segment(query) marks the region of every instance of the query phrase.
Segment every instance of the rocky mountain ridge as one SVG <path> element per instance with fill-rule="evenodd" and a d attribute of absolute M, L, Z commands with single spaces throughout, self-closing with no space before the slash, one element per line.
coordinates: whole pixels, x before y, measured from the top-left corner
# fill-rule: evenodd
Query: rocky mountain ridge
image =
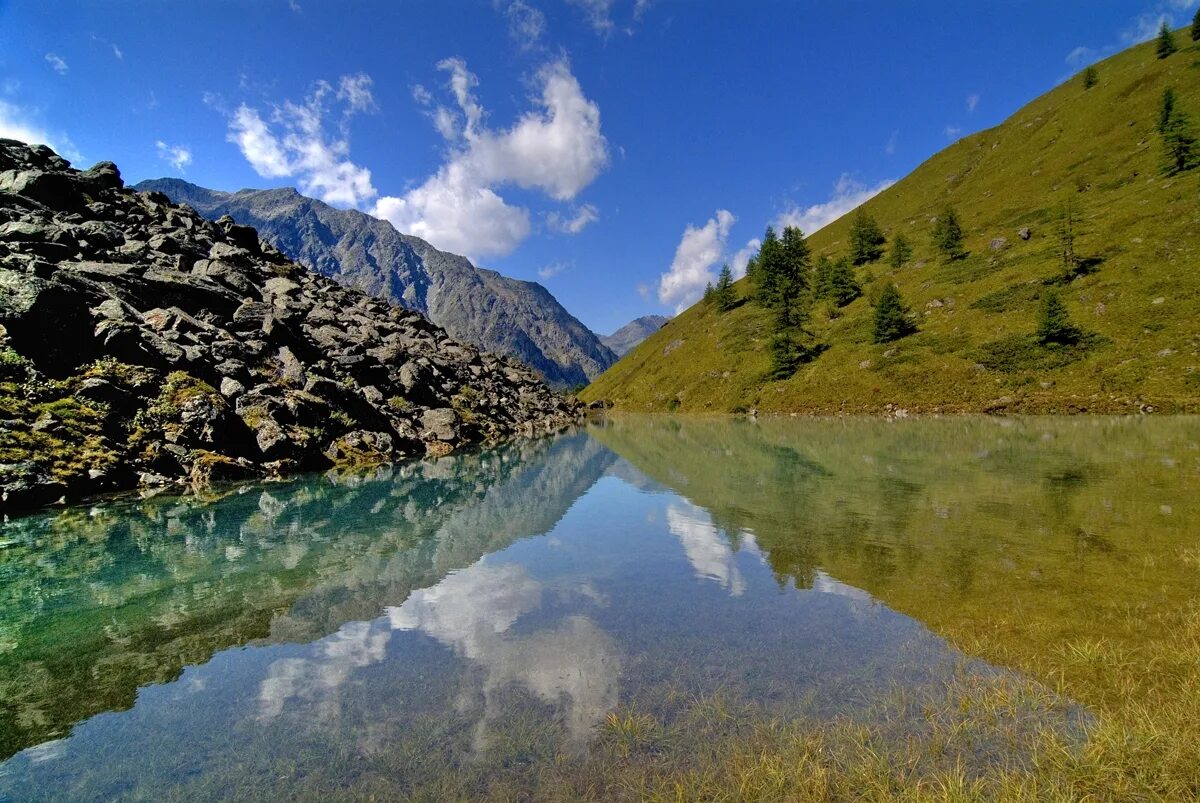
<path fill-rule="evenodd" d="M 630 352 L 646 339 L 664 326 L 671 319 L 660 315 L 646 315 L 635 319 L 610 335 L 600 337 L 601 341 L 620 357 Z"/>
<path fill-rule="evenodd" d="M 340 465 L 380 463 L 559 429 L 579 419 L 580 406 L 552 392 L 524 365 L 460 343 L 416 313 L 348 288 L 298 265 L 228 217 L 213 222 L 155 192 L 140 193 L 124 186 L 116 166 L 106 161 L 80 172 L 48 148 L 0 139 L 0 510 L 12 510 L 134 487 L 203 486 L 212 481 L 263 477 Z"/>
<path fill-rule="evenodd" d="M 355 210 L 341 210 L 302 195 L 291 188 L 229 192 L 211 190 L 177 179 L 158 179 L 138 183 L 137 189 L 161 191 L 177 203 L 186 203 L 211 220 L 227 214 L 238 223 L 256 228 L 261 236 L 290 258 L 331 279 L 424 314 L 456 339 L 492 352 L 514 357 L 538 371 L 548 383 L 561 389 L 588 383 L 618 359 L 599 338 L 565 309 L 543 286 L 476 267 L 467 258 L 438 250 L 424 240 L 398 232 L 391 224 Z"/>

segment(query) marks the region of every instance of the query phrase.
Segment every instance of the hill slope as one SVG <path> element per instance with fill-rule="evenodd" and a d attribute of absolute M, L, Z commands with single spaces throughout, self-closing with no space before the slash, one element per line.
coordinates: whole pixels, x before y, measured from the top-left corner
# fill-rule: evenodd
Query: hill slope
<path fill-rule="evenodd" d="M 437 250 L 424 240 L 397 232 L 391 224 L 354 210 L 340 210 L 299 194 L 294 189 L 215 191 L 173 178 L 141 182 L 136 189 L 161 191 L 177 203 L 187 203 L 211 220 L 227 214 L 240 224 L 252 226 L 285 255 L 341 283 L 424 314 L 457 339 L 498 354 L 515 357 L 539 372 L 551 384 L 561 388 L 584 384 L 615 362 L 617 357 L 588 328 L 575 318 L 542 286 L 478 268 L 464 257 Z"/>
<path fill-rule="evenodd" d="M 1200 409 L 1200 168 L 1164 178 L 1157 118 L 1161 92 L 1174 86 L 1182 110 L 1200 124 L 1200 51 L 1183 32 L 1175 33 L 1181 51 L 1164 60 L 1156 59 L 1153 42 L 1135 47 L 1098 64 L 1099 84 L 1087 90 L 1078 76 L 1027 105 L 1001 125 L 956 142 L 864 206 L 891 238 L 900 232 L 916 247 L 912 262 L 895 271 L 882 260 L 857 271 L 865 292 L 833 319 L 817 311 L 811 329 L 830 348 L 784 382 L 767 379 L 772 315 L 753 300 L 723 314 L 704 302 L 691 307 L 634 350 L 585 390 L 585 399 L 604 398 L 625 409 L 723 412 L 751 408 L 777 412 L 870 412 L 896 405 L 914 411 L 1125 411 L 1143 409 Z M 987 347 L 1034 330 L 1041 296 L 1057 283 L 1074 322 L 1097 337 L 1097 345 L 1079 359 L 1048 369 L 1026 354 L 985 367 Z M 919 319 L 920 332 L 887 345 L 873 345 L 871 297 L 886 280 L 894 282 Z M 937 256 L 930 242 L 932 219 L 949 204 L 957 208 L 966 229 L 967 258 L 949 262 Z M 1069 198 L 1078 216 L 1076 249 L 1092 266 L 1091 273 L 1060 282 L 1059 210 Z M 845 255 L 850 221 L 846 216 L 810 237 L 813 254 Z M 743 298 L 752 291 L 744 279 L 735 288 Z"/>
<path fill-rule="evenodd" d="M 610 335 L 601 337 L 601 341 L 620 357 L 626 354 L 667 323 L 668 318 L 660 315 L 646 315 L 633 320 Z"/>

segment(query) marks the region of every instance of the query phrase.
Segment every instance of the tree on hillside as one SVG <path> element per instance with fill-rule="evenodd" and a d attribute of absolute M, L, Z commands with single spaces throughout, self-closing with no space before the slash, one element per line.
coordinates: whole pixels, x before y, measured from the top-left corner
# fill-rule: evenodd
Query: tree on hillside
<path fill-rule="evenodd" d="M 752 278 L 756 287 L 756 295 L 760 303 L 766 307 L 771 307 L 774 290 L 774 276 L 779 271 L 778 262 L 782 257 L 782 247 L 773 226 L 768 226 L 757 254 L 748 264 L 748 268 L 753 270 Z"/>
<path fill-rule="evenodd" d="M 889 257 L 889 263 L 892 268 L 896 269 L 900 269 L 908 262 L 912 255 L 912 246 L 903 234 L 896 234 L 892 241 Z"/>
<path fill-rule="evenodd" d="M 889 282 L 883 289 L 876 304 L 873 333 L 874 343 L 881 344 L 890 342 L 916 332 L 917 328 L 911 317 L 910 311 L 904 303 L 897 288 Z"/>
<path fill-rule="evenodd" d="M 1075 249 L 1076 226 L 1075 221 L 1075 209 L 1072 201 L 1069 197 L 1063 204 L 1060 212 L 1059 229 L 1058 233 L 1063 274 L 1064 277 L 1069 278 L 1075 275 L 1079 267 L 1079 259 Z"/>
<path fill-rule="evenodd" d="M 706 285 L 703 294 L 702 301 L 706 304 L 712 304 L 714 300 L 715 290 L 714 284 L 710 280 Z"/>
<path fill-rule="evenodd" d="M 772 378 L 781 379 L 791 375 L 799 364 L 820 350 L 807 342 L 812 338 L 805 329 L 808 317 L 812 286 L 810 249 L 799 228 L 787 227 L 779 239 L 769 227 L 757 257 L 759 281 L 757 295 L 759 302 L 774 312 L 774 331 L 771 343 L 772 365 L 771 372 Z"/>
<path fill-rule="evenodd" d="M 1196 138 L 1192 131 L 1188 118 L 1178 107 L 1173 89 L 1168 88 L 1164 91 L 1160 104 L 1158 127 L 1163 145 L 1163 172 L 1167 175 L 1173 175 L 1190 169 L 1196 166 L 1197 160 Z"/>
<path fill-rule="evenodd" d="M 829 299 L 839 308 L 849 304 L 861 295 L 861 288 L 855 278 L 853 267 L 848 259 L 844 257 L 831 264 L 828 273 L 825 297 Z"/>
<path fill-rule="evenodd" d="M 815 298 L 819 299 L 827 296 L 830 288 L 833 263 L 827 255 L 821 254 L 816 260 L 813 271 L 813 294 Z"/>
<path fill-rule="evenodd" d="M 785 228 L 782 236 L 778 268 L 773 278 L 773 305 L 777 315 L 777 330 L 789 329 L 803 325 L 807 319 L 807 312 L 803 302 L 811 288 L 811 259 L 809 247 L 800 229 L 790 226 Z"/>
<path fill-rule="evenodd" d="M 1176 100 L 1176 95 L 1173 87 L 1169 87 L 1164 90 L 1160 100 L 1157 128 L 1160 134 L 1164 133 L 1171 119 L 1175 112 Z"/>
<path fill-rule="evenodd" d="M 964 232 L 957 213 L 953 207 L 947 206 L 943 212 L 936 218 L 932 234 L 933 242 L 936 248 L 949 259 L 957 259 L 966 255 L 963 245 L 964 239 Z"/>
<path fill-rule="evenodd" d="M 1038 342 L 1044 345 L 1066 345 L 1075 343 L 1080 339 L 1081 331 L 1071 323 L 1065 305 L 1057 291 L 1050 290 L 1044 297 L 1039 316 L 1039 323 L 1036 335 Z"/>
<path fill-rule="evenodd" d="M 1199 8 L 1194 16 L 1191 27 L 1191 39 L 1194 41 L 1200 41 L 1200 10 Z"/>
<path fill-rule="evenodd" d="M 732 272 L 728 264 L 724 264 L 720 272 L 717 281 L 712 293 L 712 302 L 717 309 L 724 312 L 732 308 L 736 302 L 736 294 L 734 290 Z"/>
<path fill-rule="evenodd" d="M 1089 66 L 1083 71 L 1082 76 L 1083 86 L 1085 90 L 1094 87 L 1098 82 L 1098 72 L 1095 66 Z"/>
<path fill-rule="evenodd" d="M 852 221 L 849 234 L 850 246 L 850 258 L 856 266 L 873 262 L 882 256 L 886 237 L 874 218 L 869 215 L 864 209 L 860 208 L 856 213 Z"/>
<path fill-rule="evenodd" d="M 1156 50 L 1158 59 L 1164 59 L 1176 52 L 1177 48 L 1172 31 L 1167 21 L 1165 19 L 1161 25 L 1157 39 Z"/>

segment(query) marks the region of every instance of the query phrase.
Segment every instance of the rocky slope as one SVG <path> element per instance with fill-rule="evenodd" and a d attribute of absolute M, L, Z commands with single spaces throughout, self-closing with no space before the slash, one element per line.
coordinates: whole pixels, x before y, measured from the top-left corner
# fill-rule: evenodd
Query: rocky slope
<path fill-rule="evenodd" d="M 647 315 L 635 319 L 610 335 L 601 337 L 601 342 L 610 348 L 618 357 L 622 357 L 664 326 L 670 319 L 660 315 Z"/>
<path fill-rule="evenodd" d="M 440 251 L 423 240 L 397 232 L 391 224 L 355 210 L 339 210 L 289 189 L 218 192 L 176 179 L 159 179 L 138 183 L 137 189 L 161 191 L 177 203 L 186 203 L 211 219 L 229 214 L 236 222 L 256 228 L 263 237 L 290 258 L 330 278 L 423 314 L 457 339 L 498 354 L 515 357 L 538 371 L 551 384 L 561 389 L 587 383 L 615 362 L 618 357 L 539 284 L 509 278 L 477 267 L 464 257 Z"/>
<path fill-rule="evenodd" d="M 527 367 L 456 342 L 420 315 L 346 287 L 299 266 L 228 217 L 214 223 L 158 194 L 128 190 L 111 162 L 78 172 L 49 149 L 0 139 L 0 510 L 11 510 L 137 486 L 204 485 L 213 480 L 252 478 L 343 464 L 377 463 L 557 429 L 578 419 L 578 406 L 551 392 Z"/>

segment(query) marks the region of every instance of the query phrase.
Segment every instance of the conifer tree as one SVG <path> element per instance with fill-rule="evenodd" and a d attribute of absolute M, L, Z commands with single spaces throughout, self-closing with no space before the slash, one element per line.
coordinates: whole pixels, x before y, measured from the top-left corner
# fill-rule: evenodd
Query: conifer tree
<path fill-rule="evenodd" d="M 717 282 L 713 290 L 712 301 L 719 311 L 725 312 L 732 308 L 736 301 L 736 295 L 733 286 L 732 272 L 728 264 L 724 264 L 720 272 Z"/>
<path fill-rule="evenodd" d="M 808 245 L 801 231 L 793 227 L 786 227 L 781 239 L 769 228 L 764 238 L 758 257 L 758 270 L 759 276 L 758 301 L 775 312 L 774 331 L 771 343 L 772 363 L 772 377 L 778 379 L 791 375 L 799 363 L 817 351 L 805 345 L 810 338 L 804 327 L 807 322 L 812 289 L 811 256 Z"/>
<path fill-rule="evenodd" d="M 820 299 L 828 296 L 830 289 L 833 264 L 827 255 L 821 254 L 816 261 L 813 272 L 814 277 L 813 282 L 813 292 L 814 298 Z"/>
<path fill-rule="evenodd" d="M 1157 40 L 1156 51 L 1158 59 L 1164 59 L 1171 55 L 1177 51 L 1177 47 L 1175 43 L 1173 34 L 1168 23 L 1165 19 L 1161 25 Z"/>
<path fill-rule="evenodd" d="M 1059 235 L 1060 255 L 1062 263 L 1063 276 L 1068 279 L 1074 277 L 1079 267 L 1079 259 L 1075 249 L 1075 242 L 1076 230 L 1074 205 L 1069 197 L 1062 205 L 1059 223 Z"/>
<path fill-rule="evenodd" d="M 889 263 L 893 269 L 901 269 L 908 261 L 912 255 L 912 248 L 906 237 L 901 234 L 896 234 L 892 241 L 889 257 Z"/>
<path fill-rule="evenodd" d="M 853 267 L 845 257 L 831 264 L 828 279 L 827 297 L 838 307 L 846 306 L 861 295 L 861 288 L 855 279 Z"/>
<path fill-rule="evenodd" d="M 936 219 L 932 233 L 934 245 L 949 259 L 957 259 L 966 255 L 963 247 L 964 233 L 960 220 L 954 208 L 948 206 Z"/>
<path fill-rule="evenodd" d="M 850 257 L 856 267 L 877 260 L 883 253 L 883 246 L 886 241 L 886 237 L 875 220 L 864 209 L 860 208 L 852 221 L 849 234 L 850 246 Z"/>
<path fill-rule="evenodd" d="M 915 332 L 916 328 L 909 311 L 894 284 L 889 283 L 884 287 L 876 304 L 873 333 L 874 342 L 880 344 L 893 341 Z"/>
<path fill-rule="evenodd" d="M 1160 134 L 1165 132 L 1175 112 L 1176 96 L 1174 89 L 1169 87 L 1164 90 L 1160 100 L 1158 119 L 1158 130 Z"/>
<path fill-rule="evenodd" d="M 1173 175 L 1196 167 L 1197 157 L 1196 137 L 1193 133 L 1187 116 L 1177 108 L 1176 96 L 1172 88 L 1168 88 L 1164 91 L 1160 104 L 1158 125 L 1163 144 L 1163 172 L 1167 175 Z"/>
<path fill-rule="evenodd" d="M 1036 336 L 1039 343 L 1046 345 L 1056 344 L 1065 345 L 1077 342 L 1081 335 L 1080 330 L 1070 322 L 1066 307 L 1057 291 L 1050 290 L 1044 297 L 1039 316 L 1039 323 Z"/>
<path fill-rule="evenodd" d="M 715 288 L 711 281 L 706 284 L 702 299 L 704 304 L 711 304 L 714 302 Z"/>
<path fill-rule="evenodd" d="M 753 260 L 755 273 L 756 291 L 759 302 L 766 307 L 774 307 L 775 285 L 777 276 L 780 270 L 780 261 L 782 257 L 782 246 L 773 227 L 768 225 L 757 255 Z"/>
<path fill-rule="evenodd" d="M 771 362 L 770 375 L 773 380 L 785 379 L 793 375 L 802 360 L 802 352 L 792 331 L 784 330 L 773 335 L 770 344 Z"/>
<path fill-rule="evenodd" d="M 1094 87 L 1098 82 L 1098 72 L 1095 66 L 1088 66 L 1083 72 L 1082 76 L 1083 86 L 1085 90 Z"/>
<path fill-rule="evenodd" d="M 776 312 L 777 320 L 776 327 L 777 331 L 802 325 L 806 320 L 806 311 L 803 307 L 802 301 L 810 289 L 811 279 L 809 272 L 811 266 L 810 251 L 802 232 L 797 228 L 790 226 L 784 229 L 783 236 L 779 243 L 779 255 L 774 261 L 774 268 L 769 278 L 770 290 L 767 302 Z"/>
<path fill-rule="evenodd" d="M 1200 10 L 1199 8 L 1194 16 L 1191 27 L 1191 39 L 1194 41 L 1200 41 Z"/>

